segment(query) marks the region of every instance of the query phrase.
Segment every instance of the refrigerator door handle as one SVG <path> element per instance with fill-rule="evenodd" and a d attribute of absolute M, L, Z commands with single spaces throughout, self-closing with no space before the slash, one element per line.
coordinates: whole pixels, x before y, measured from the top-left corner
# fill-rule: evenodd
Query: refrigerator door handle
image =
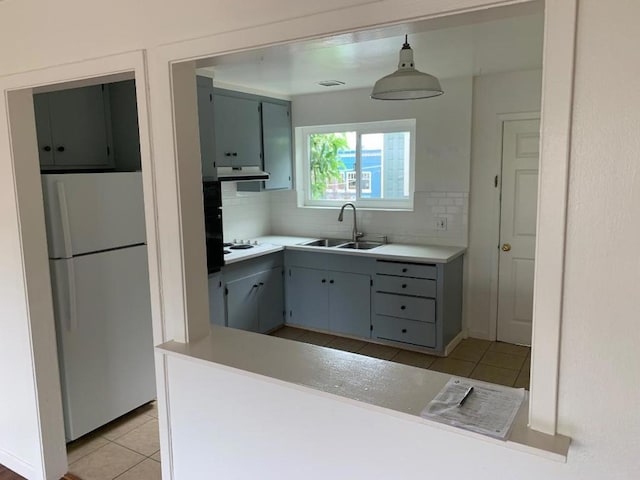
<path fill-rule="evenodd" d="M 76 291 L 74 261 L 71 259 L 65 262 L 67 269 L 67 294 L 68 296 L 67 300 L 68 326 L 67 324 L 68 331 L 73 331 L 78 328 L 77 305 L 77 301 Z"/>
<path fill-rule="evenodd" d="M 63 241 L 64 249 L 64 258 L 71 258 L 73 254 L 72 249 L 71 231 L 69 218 L 67 201 L 64 183 L 61 181 L 56 181 L 56 191 L 58 199 Z"/>

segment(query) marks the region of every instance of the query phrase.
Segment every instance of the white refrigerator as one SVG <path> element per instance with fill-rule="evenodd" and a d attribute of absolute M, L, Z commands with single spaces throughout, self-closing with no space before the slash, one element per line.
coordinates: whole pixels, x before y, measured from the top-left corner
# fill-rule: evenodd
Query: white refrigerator
<path fill-rule="evenodd" d="M 119 173 L 54 174 L 42 175 L 42 180 L 53 293 L 66 433 L 67 441 L 73 440 L 156 398 L 150 298 L 141 172 Z"/>

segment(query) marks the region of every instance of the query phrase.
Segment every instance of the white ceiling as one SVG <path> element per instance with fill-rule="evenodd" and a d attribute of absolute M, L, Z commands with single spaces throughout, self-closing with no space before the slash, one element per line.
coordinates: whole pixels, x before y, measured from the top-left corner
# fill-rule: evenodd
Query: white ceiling
<path fill-rule="evenodd" d="M 371 87 L 377 79 L 392 72 L 397 68 L 398 54 L 404 39 L 402 34 L 407 33 L 414 52 L 416 68 L 442 78 L 448 78 L 538 68 L 542 66 L 543 21 L 542 2 L 534 2 L 514 7 L 486 10 L 481 12 L 367 31 L 219 56 L 199 62 L 200 72 L 214 77 L 216 82 L 288 96 L 345 89 Z M 339 80 L 345 82 L 344 86 L 327 88 L 316 84 L 323 80 Z"/>

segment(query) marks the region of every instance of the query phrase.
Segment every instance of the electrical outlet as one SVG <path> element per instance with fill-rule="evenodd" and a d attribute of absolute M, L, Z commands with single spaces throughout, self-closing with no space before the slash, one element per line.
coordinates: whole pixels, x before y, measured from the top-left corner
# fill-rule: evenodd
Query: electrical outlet
<path fill-rule="evenodd" d="M 445 217 L 436 217 L 435 222 L 435 228 L 436 230 L 440 230 L 442 231 L 447 230 L 447 218 Z"/>

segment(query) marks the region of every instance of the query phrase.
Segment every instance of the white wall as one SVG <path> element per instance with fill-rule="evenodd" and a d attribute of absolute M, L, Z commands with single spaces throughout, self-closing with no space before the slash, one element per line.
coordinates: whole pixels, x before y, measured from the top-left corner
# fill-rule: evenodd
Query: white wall
<path fill-rule="evenodd" d="M 388 455 L 390 438 L 420 438 L 434 449 L 420 449 L 422 470 L 450 475 L 450 467 L 473 468 L 474 479 L 519 478 L 551 478 L 565 480 L 625 480 L 640 477 L 640 464 L 637 458 L 640 418 L 630 410 L 639 403 L 640 328 L 638 324 L 640 253 L 635 242 L 640 234 L 640 217 L 635 206 L 640 204 L 640 165 L 638 161 L 640 121 L 640 89 L 636 88 L 640 65 L 636 60 L 640 36 L 636 27 L 640 4 L 634 0 L 611 2 L 580 0 L 579 19 L 565 279 L 559 401 L 560 430 L 575 440 L 566 466 L 501 449 L 488 450 L 482 442 L 438 436 L 428 443 L 428 434 L 399 419 L 359 416 L 350 421 L 352 411 L 341 402 L 317 403 L 307 413 L 312 426 L 326 421 L 337 434 L 323 433 L 330 442 L 342 435 L 361 442 L 348 445 L 353 449 L 364 443 L 368 455 L 345 458 L 343 465 L 357 472 L 370 472 L 375 461 Z M 305 14 L 359 2 L 353 1 L 300 2 L 292 0 L 250 1 L 231 5 L 219 1 L 191 0 L 178 3 L 118 0 L 97 9 L 95 3 L 76 0 L 51 1 L 26 0 L 0 2 L 0 75 L 45 67 L 223 31 L 230 31 L 254 24 L 266 24 L 282 17 L 299 18 L 296 29 L 265 30 L 271 38 L 285 40 L 290 31 L 302 36 L 302 27 L 312 34 L 402 19 L 430 8 L 443 11 L 491 1 L 435 0 L 430 3 L 388 0 L 305 23 Z M 29 348 L 30 337 L 12 175 L 5 135 L 0 137 L 2 193 L 0 221 L 0 260 L 2 292 L 0 299 L 0 383 L 16 382 L 11 396 L 0 396 L 0 449 L 15 451 L 22 462 L 40 463 L 40 442 L 33 430 L 38 411 L 31 376 L 33 361 Z M 250 439 L 257 427 L 242 420 L 245 410 L 231 417 L 233 401 L 265 393 L 255 382 L 244 381 L 241 394 L 235 389 L 228 389 L 232 397 L 220 396 L 219 419 L 232 418 L 229 427 L 216 432 L 217 438 Z M 261 418 L 270 429 L 265 446 L 273 434 L 292 446 L 300 433 L 297 421 L 298 397 L 283 389 L 274 398 L 289 410 L 275 418 Z M 227 464 L 237 479 L 256 462 L 269 461 L 259 448 L 252 451 L 251 462 Z M 171 114 L 168 102 L 154 101 L 153 128 Z M 237 451 L 237 442 L 220 442 L 216 456 Z M 236 35 L 257 45 L 265 39 Z M 5 114 L 0 123 L 6 133 Z"/>
<path fill-rule="evenodd" d="M 271 233 L 271 200 L 269 192 L 238 192 L 236 182 L 224 182 L 222 186 L 223 220 L 223 231 L 225 241 L 230 242 L 234 240 L 246 240 Z"/>
<path fill-rule="evenodd" d="M 445 95 L 427 100 L 408 102 L 383 102 L 370 100 L 370 88 L 296 96 L 292 100 L 292 120 L 294 128 L 304 126 L 366 122 L 412 118 L 416 119 L 415 190 L 414 212 L 367 211 L 361 210 L 359 214 L 359 228 L 367 234 L 389 235 L 390 241 L 403 243 L 467 245 L 467 207 L 469 183 L 472 77 L 441 80 Z M 351 222 L 337 223 L 337 209 L 299 208 L 296 192 L 273 192 L 272 197 L 272 228 L 275 232 L 299 235 L 318 235 L 351 236 Z M 436 216 L 444 216 L 448 219 L 446 231 L 436 231 L 435 226 Z M 296 190 L 303 190 L 303 175 L 299 161 L 296 170 Z"/>
<path fill-rule="evenodd" d="M 500 114 L 540 111 L 541 86 L 542 70 L 533 70 L 475 77 L 473 91 L 473 114 L 471 168 L 471 184 L 469 212 L 469 241 L 467 254 L 465 258 L 465 324 L 471 337 L 495 339 L 495 296 L 497 277 L 500 202 L 498 189 L 494 188 L 494 176 L 501 173 L 501 126 Z"/>

